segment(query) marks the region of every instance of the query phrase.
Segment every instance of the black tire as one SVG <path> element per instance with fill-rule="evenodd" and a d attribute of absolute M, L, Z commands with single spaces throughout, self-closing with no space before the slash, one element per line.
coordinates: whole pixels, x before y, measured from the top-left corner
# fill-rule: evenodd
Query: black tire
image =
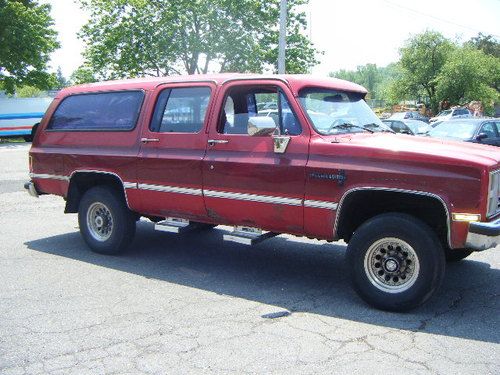
<path fill-rule="evenodd" d="M 136 228 L 136 219 L 134 213 L 128 209 L 122 193 L 110 187 L 102 186 L 98 186 L 88 190 L 82 198 L 79 205 L 78 218 L 81 235 L 89 247 L 95 252 L 108 255 L 115 255 L 123 252 L 132 241 L 134 237 Z M 91 218 L 94 218 L 94 224 L 91 223 Z M 98 223 L 103 223 L 99 227 Z"/>
<path fill-rule="evenodd" d="M 357 229 L 349 243 L 346 255 L 354 288 L 361 298 L 371 305 L 382 310 L 397 311 L 405 311 L 415 308 L 429 299 L 439 287 L 443 281 L 445 269 L 445 258 L 443 249 L 437 236 L 428 225 L 410 215 L 395 213 L 387 213 L 375 217 L 367 221 Z"/>
<path fill-rule="evenodd" d="M 468 249 L 454 249 L 446 248 L 445 251 L 445 257 L 447 262 L 456 262 L 462 260 L 467 257 L 473 253 L 473 251 Z"/>

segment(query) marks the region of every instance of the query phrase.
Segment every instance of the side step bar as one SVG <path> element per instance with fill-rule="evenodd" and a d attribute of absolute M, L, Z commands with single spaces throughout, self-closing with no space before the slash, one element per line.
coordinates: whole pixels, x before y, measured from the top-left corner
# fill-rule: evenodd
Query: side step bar
<path fill-rule="evenodd" d="M 260 229 L 251 227 L 239 226 L 235 226 L 232 232 L 223 235 L 223 240 L 234 242 L 246 245 L 253 245 L 278 235 L 278 233 L 270 232 L 264 232 Z M 165 220 L 155 223 L 154 228 L 155 230 L 172 233 L 181 233 L 197 227 L 197 223 L 190 223 L 189 220 L 180 218 L 168 217 Z"/>
<path fill-rule="evenodd" d="M 185 231 L 189 229 L 190 224 L 189 220 L 178 218 L 169 217 L 164 220 L 156 223 L 155 224 L 154 229 L 160 231 L 174 233 L 180 233 Z"/>
<path fill-rule="evenodd" d="M 234 242 L 246 245 L 253 245 L 260 242 L 278 235 L 278 233 L 268 232 L 263 233 L 261 229 L 256 228 L 240 226 L 236 226 L 232 232 L 228 234 L 223 234 L 223 241 L 229 241 Z"/>

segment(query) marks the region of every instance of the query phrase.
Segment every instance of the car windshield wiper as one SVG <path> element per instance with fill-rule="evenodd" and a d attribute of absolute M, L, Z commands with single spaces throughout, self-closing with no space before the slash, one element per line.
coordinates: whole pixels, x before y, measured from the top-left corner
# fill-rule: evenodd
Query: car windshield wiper
<path fill-rule="evenodd" d="M 393 130 L 387 127 L 384 127 L 379 124 L 375 123 L 370 123 L 363 125 L 363 126 L 367 128 L 371 127 L 374 128 L 382 128 L 382 132 L 386 132 L 395 133 Z"/>
<path fill-rule="evenodd" d="M 359 129 L 372 133 L 374 133 L 374 131 L 363 126 L 353 124 L 349 123 L 340 123 L 342 124 L 333 125 L 328 129 L 328 133 L 330 133 L 333 129 L 337 128 L 342 129 L 350 129 L 355 128 Z"/>

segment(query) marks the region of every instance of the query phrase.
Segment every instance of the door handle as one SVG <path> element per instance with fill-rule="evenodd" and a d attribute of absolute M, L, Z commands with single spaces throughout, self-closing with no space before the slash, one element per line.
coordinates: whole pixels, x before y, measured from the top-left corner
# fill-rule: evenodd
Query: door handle
<path fill-rule="evenodd" d="M 157 138 L 142 138 L 139 140 L 143 143 L 154 142 L 158 142 L 161 140 Z"/>
<path fill-rule="evenodd" d="M 208 144 L 212 146 L 216 144 L 225 144 L 229 142 L 228 140 L 218 139 L 219 140 L 209 139 L 208 142 Z"/>

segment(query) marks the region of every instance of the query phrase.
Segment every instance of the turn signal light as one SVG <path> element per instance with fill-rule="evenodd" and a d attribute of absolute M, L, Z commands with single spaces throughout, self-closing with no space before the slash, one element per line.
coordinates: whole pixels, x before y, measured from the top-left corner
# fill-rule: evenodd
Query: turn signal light
<path fill-rule="evenodd" d="M 475 222 L 480 221 L 481 217 L 481 215 L 477 214 L 454 213 L 452 215 L 453 220 L 456 221 L 471 222 Z"/>

